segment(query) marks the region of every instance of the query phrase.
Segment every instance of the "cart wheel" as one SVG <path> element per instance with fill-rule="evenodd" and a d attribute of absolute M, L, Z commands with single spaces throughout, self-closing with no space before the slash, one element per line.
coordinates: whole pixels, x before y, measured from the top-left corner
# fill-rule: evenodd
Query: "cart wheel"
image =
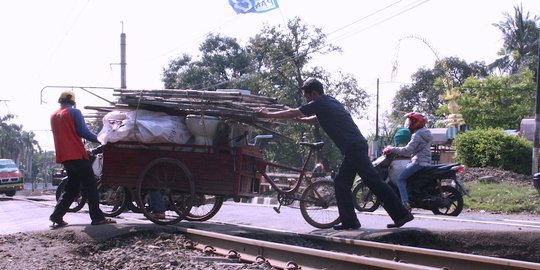
<path fill-rule="evenodd" d="M 114 217 L 120 215 L 126 208 L 131 201 L 131 196 L 129 191 L 126 187 L 118 186 L 106 186 L 99 184 L 99 194 L 100 208 L 105 216 L 110 217 Z"/>
<path fill-rule="evenodd" d="M 80 193 L 68 209 L 67 212 L 76 212 L 83 208 L 85 203 L 86 203 L 86 196 L 85 196 Z M 58 186 L 56 190 L 56 191 L 55 195 L 57 203 L 59 201 L 64 189 L 66 184 L 67 184 L 67 177 L 64 177 L 61 182 Z"/>
<path fill-rule="evenodd" d="M 302 194 L 300 202 L 300 207 L 301 213 L 305 220 L 311 225 L 317 228 L 323 229 L 330 228 L 340 222 L 335 195 L 334 185 L 332 180 L 319 180 L 308 186 Z"/>
<path fill-rule="evenodd" d="M 208 220 L 214 216 L 218 212 L 222 205 L 224 200 L 224 196 L 214 195 L 196 195 L 194 200 L 193 205 L 190 211 L 185 218 L 186 220 L 191 221 L 204 221 Z"/>
<path fill-rule="evenodd" d="M 187 167 L 181 162 L 172 158 L 158 158 L 148 164 L 139 177 L 136 193 L 137 195 L 137 203 L 146 218 L 157 224 L 164 225 L 169 225 L 174 224 L 185 218 L 191 208 L 195 195 L 195 190 L 193 178 Z M 164 217 L 156 217 L 152 211 L 149 201 L 144 199 L 146 194 L 151 191 L 156 191 L 164 201 L 166 211 Z"/>

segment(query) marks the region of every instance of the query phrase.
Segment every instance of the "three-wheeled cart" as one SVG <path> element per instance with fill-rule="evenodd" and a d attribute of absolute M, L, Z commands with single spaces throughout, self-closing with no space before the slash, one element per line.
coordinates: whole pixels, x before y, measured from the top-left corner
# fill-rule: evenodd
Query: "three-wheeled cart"
<path fill-rule="evenodd" d="M 287 108 L 274 98 L 248 94 L 241 91 L 208 91 L 172 89 L 148 90 L 115 89 L 115 95 L 120 97 L 114 107 L 85 107 L 109 114 L 102 116 L 104 124 L 110 123 L 111 129 L 104 134 L 116 140 L 103 140 L 103 165 L 101 179 L 101 184 L 118 190 L 127 189 L 132 196 L 123 196 L 123 198 L 131 197 L 147 218 L 158 224 L 173 224 L 183 219 L 190 221 L 203 221 L 212 217 L 220 208 L 224 200 L 231 198 L 237 202 L 244 198 L 260 196 L 260 181 L 268 183 L 276 191 L 279 207 L 299 202 L 298 206 L 307 222 L 318 228 L 327 228 L 339 222 L 332 180 L 311 182 L 307 176 L 308 156 L 300 169 L 264 160 L 262 151 L 257 145 L 248 143 L 246 124 L 270 131 L 260 125 L 273 124 L 256 117 L 260 107 L 276 110 Z M 279 187 L 266 173 L 267 168 L 293 172 L 298 175 L 296 185 L 284 188 Z M 164 219 L 153 215 L 153 204 L 158 200 L 164 200 L 167 212 Z M 178 128 L 184 121 L 194 140 L 177 140 L 184 129 Z M 212 117 L 221 121 L 215 128 L 215 133 L 208 131 Z M 160 134 L 159 139 L 165 139 L 166 143 L 154 141 L 154 131 L 168 131 Z M 304 143 L 310 147 L 309 156 L 323 145 Z M 201 143 L 197 128 L 202 129 L 203 137 L 213 142 Z M 149 111 L 162 114 L 148 121 Z M 200 123 L 197 127 L 187 125 L 188 118 L 199 122 L 190 121 L 191 124 Z M 197 212 L 206 205 L 212 206 L 207 210 Z M 129 132 L 123 133 L 125 127 L 134 127 Z M 120 140 L 115 136 L 120 134 L 128 134 Z"/>
<path fill-rule="evenodd" d="M 226 197 L 237 200 L 259 196 L 261 179 L 265 178 L 278 192 L 279 205 L 289 205 L 298 200 L 301 213 L 307 222 L 318 228 L 328 228 L 339 222 L 332 181 L 330 180 L 310 181 L 306 180 L 306 161 L 303 168 L 296 168 L 265 161 L 259 147 L 251 145 L 232 147 L 226 147 L 178 144 L 144 144 L 136 142 L 118 142 L 105 145 L 103 152 L 103 168 L 101 181 L 103 185 L 124 187 L 131 191 L 136 202 L 145 217 L 157 224 L 173 224 L 183 219 L 203 221 L 215 215 Z M 266 173 L 267 166 L 292 170 L 299 174 L 299 181 L 288 189 L 279 188 Z M 166 218 L 158 218 L 153 215 L 151 201 L 148 197 L 151 192 L 158 193 L 167 205 Z M 206 213 L 199 216 L 191 208 L 210 202 L 212 208 Z M 309 156 L 317 144 L 304 144 L 311 147 Z"/>
<path fill-rule="evenodd" d="M 188 214 L 197 194 L 202 195 L 215 195 L 219 198 L 228 197 L 237 198 L 252 197 L 258 194 L 260 183 L 260 172 L 265 170 L 261 152 L 258 147 L 248 145 L 239 147 L 222 147 L 191 145 L 167 144 L 144 144 L 132 142 L 119 142 L 106 145 L 103 151 L 103 160 L 102 183 L 111 186 L 123 186 L 131 190 L 137 203 L 146 217 L 157 223 L 162 224 L 174 223 L 184 218 Z M 150 206 L 146 197 L 149 191 L 158 191 L 168 204 L 167 219 L 157 219 L 152 215 Z"/>

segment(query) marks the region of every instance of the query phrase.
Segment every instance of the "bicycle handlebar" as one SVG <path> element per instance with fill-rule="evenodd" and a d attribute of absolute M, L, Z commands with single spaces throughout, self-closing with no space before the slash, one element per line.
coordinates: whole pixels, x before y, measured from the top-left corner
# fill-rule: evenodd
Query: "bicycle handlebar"
<path fill-rule="evenodd" d="M 313 142 L 315 143 L 307 142 L 300 142 L 297 144 L 304 146 L 310 147 L 312 150 L 316 150 L 317 151 L 322 149 L 324 145 L 324 144 L 323 140 L 319 142 Z M 273 135 L 269 134 L 261 134 L 254 137 L 253 143 L 249 143 L 249 145 L 256 145 L 259 140 L 266 139 L 273 139 L 274 137 Z M 232 139 L 233 140 L 237 142 L 238 142 L 247 137 L 249 133 L 247 131 L 242 134 Z"/>
<path fill-rule="evenodd" d="M 307 142 L 299 142 L 299 144 L 303 146 L 307 146 L 314 150 L 318 150 L 317 151 L 322 149 L 324 145 L 324 142 L 322 141 L 313 143 Z"/>

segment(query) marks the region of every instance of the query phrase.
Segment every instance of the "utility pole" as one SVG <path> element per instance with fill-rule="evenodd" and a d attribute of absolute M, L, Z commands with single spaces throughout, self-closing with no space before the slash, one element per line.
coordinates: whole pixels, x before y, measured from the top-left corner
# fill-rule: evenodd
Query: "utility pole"
<path fill-rule="evenodd" d="M 540 139 L 540 47 L 539 45 L 538 56 L 539 59 L 538 62 L 536 78 L 536 87 L 537 85 L 536 99 L 535 123 L 534 141 L 532 159 L 532 173 L 534 174 L 539 172 L 539 161 Z"/>
<path fill-rule="evenodd" d="M 375 141 L 376 139 L 378 143 L 379 137 L 379 78 L 377 78 L 377 82 L 376 97 L 376 124 L 375 137 Z"/>
<path fill-rule="evenodd" d="M 377 158 L 379 154 L 379 104 L 379 78 L 377 78 L 376 95 L 376 110 L 375 129 L 375 135 L 374 140 L 372 146 L 372 150 L 371 157 L 373 158 Z"/>
<path fill-rule="evenodd" d="M 126 36 L 123 29 L 123 22 L 121 22 L 122 24 L 121 42 L 120 41 L 121 53 L 121 60 L 120 64 L 121 68 L 121 89 L 125 89 L 127 88 L 126 81 Z"/>

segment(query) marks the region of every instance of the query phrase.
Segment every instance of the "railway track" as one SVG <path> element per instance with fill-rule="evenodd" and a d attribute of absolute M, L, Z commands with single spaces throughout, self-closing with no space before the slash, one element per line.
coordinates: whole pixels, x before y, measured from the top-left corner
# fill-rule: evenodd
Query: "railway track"
<path fill-rule="evenodd" d="M 527 262 L 466 254 L 403 246 L 358 240 L 308 235 L 296 235 L 292 236 L 301 238 L 304 246 L 308 241 L 312 245 L 325 248 L 313 248 L 259 240 L 250 238 L 235 236 L 189 228 L 177 228 L 193 242 L 193 247 L 200 249 L 207 253 L 215 254 L 246 262 L 267 263 L 276 268 L 292 270 L 300 269 L 304 270 L 313 269 L 401 269 L 414 270 L 443 269 L 448 270 L 457 269 L 462 270 L 466 269 L 483 270 L 513 270 L 540 269 L 540 264 Z"/>
<path fill-rule="evenodd" d="M 514 260 L 421 248 L 388 244 L 370 241 L 310 234 L 290 233 L 252 228 L 235 224 L 229 224 L 236 227 L 232 229 L 222 222 L 218 223 L 209 221 L 205 222 L 184 222 L 168 227 L 184 234 L 193 242 L 192 246 L 208 253 L 219 254 L 227 258 L 250 262 L 265 262 L 279 269 L 337 269 L 341 270 L 352 269 L 444 269 L 448 270 L 457 269 L 491 270 L 540 269 L 540 263 Z M 138 218 L 130 218 L 127 213 L 122 218 L 129 222 L 143 222 Z M 25 200 L 38 204 L 55 205 L 44 201 Z M 217 233 L 221 231 L 235 233 L 235 236 Z M 272 239 L 272 241 L 261 241 L 260 239 Z"/>

